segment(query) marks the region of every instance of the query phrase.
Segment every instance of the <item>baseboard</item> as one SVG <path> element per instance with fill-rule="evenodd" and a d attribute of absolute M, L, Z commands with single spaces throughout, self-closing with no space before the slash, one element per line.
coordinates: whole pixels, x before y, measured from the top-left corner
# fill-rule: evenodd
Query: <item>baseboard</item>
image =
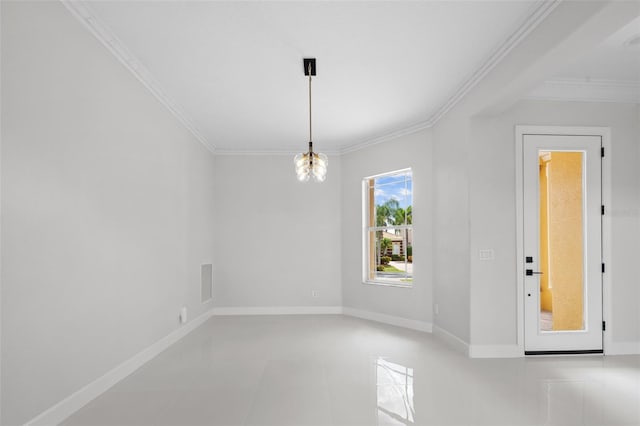
<path fill-rule="evenodd" d="M 624 341 L 622 342 L 610 342 L 606 344 L 604 349 L 605 355 L 636 355 L 640 354 L 640 342 L 636 341 Z"/>
<path fill-rule="evenodd" d="M 427 322 L 394 316 L 368 311 L 361 310 L 349 307 L 342 307 L 342 313 L 346 315 L 369 320 L 387 324 L 406 328 L 424 332 L 432 332 L 432 324 Z"/>
<path fill-rule="evenodd" d="M 284 306 L 282 307 L 217 307 L 209 310 L 122 363 L 99 378 L 90 383 L 27 422 L 24 426 L 39 426 L 59 424 L 88 403 L 128 376 L 156 356 L 199 326 L 212 316 L 239 315 L 290 315 L 341 314 L 425 332 L 432 332 L 431 323 L 351 308 L 339 306 Z M 443 330 L 442 333 L 449 334 Z"/>
<path fill-rule="evenodd" d="M 274 307 L 264 306 L 262 307 L 221 307 L 213 308 L 213 315 L 217 316 L 232 315 L 302 315 L 325 314 L 341 314 L 343 310 L 341 306 L 278 306 Z"/>
<path fill-rule="evenodd" d="M 158 341 L 119 365 L 101 377 L 88 384 L 26 423 L 24 426 L 55 425 L 60 423 L 88 403 L 125 378 L 180 339 L 205 322 L 213 314 L 213 310 L 209 310 Z"/>
<path fill-rule="evenodd" d="M 283 306 L 279 307 L 219 307 L 213 309 L 213 316 L 252 315 L 285 315 L 342 314 L 383 323 L 407 328 L 425 332 L 431 332 L 432 328 L 431 323 L 414 320 L 347 307 L 337 306 Z"/>
<path fill-rule="evenodd" d="M 461 339 L 457 336 L 435 325 L 433 327 L 433 335 L 439 338 L 455 350 L 468 356 L 469 354 L 469 344 Z"/>
<path fill-rule="evenodd" d="M 516 358 L 524 356 L 523 349 L 515 344 L 493 345 L 474 345 L 469 345 L 469 350 L 468 354 L 470 358 Z"/>

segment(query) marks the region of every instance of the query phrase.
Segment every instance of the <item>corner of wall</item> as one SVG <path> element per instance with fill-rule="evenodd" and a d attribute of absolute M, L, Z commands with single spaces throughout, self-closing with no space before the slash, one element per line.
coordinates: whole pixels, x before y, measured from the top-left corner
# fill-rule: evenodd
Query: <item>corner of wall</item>
<path fill-rule="evenodd" d="M 440 339 L 447 345 L 456 351 L 465 355 L 469 357 L 469 343 L 452 333 L 437 325 L 433 325 L 433 335 Z"/>
<path fill-rule="evenodd" d="M 100 377 L 94 380 L 29 421 L 24 426 L 45 426 L 59 424 L 94 399 L 131 374 L 146 363 L 208 320 L 213 314 L 213 310 L 209 310 L 198 317 L 188 322 L 182 326 L 130 358 L 126 360 Z"/>

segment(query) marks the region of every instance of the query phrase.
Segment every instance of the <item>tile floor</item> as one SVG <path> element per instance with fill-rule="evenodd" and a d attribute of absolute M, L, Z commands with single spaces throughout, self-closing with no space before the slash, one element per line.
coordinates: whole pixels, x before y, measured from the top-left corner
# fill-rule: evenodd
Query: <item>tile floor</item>
<path fill-rule="evenodd" d="M 607 425 L 640 425 L 640 356 L 523 358 L 486 360 L 470 359 L 453 351 L 431 335 L 343 316 L 281 316 L 215 317 L 69 418 L 63 425 L 447 425 Z"/>

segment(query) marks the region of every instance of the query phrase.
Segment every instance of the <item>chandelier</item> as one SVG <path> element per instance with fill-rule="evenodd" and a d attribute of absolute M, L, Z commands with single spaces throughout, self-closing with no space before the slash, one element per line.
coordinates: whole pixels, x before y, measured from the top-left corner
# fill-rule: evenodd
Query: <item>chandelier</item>
<path fill-rule="evenodd" d="M 312 177 L 317 182 L 323 182 L 326 178 L 328 159 L 326 155 L 313 152 L 312 131 L 311 85 L 312 75 L 316 75 L 316 58 L 304 58 L 303 61 L 305 75 L 307 75 L 309 80 L 309 152 L 301 153 L 295 156 L 294 161 L 298 181 L 305 182 Z"/>

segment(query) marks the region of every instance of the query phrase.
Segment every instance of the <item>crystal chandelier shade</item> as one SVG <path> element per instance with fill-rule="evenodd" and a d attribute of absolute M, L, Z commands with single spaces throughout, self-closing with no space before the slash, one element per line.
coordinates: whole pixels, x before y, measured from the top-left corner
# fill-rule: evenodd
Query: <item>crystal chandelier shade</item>
<path fill-rule="evenodd" d="M 312 152 L 312 144 L 310 141 L 309 151 L 305 153 L 301 153 L 295 156 L 294 161 L 297 177 L 299 181 L 304 182 L 308 181 L 311 177 L 318 182 L 323 182 L 326 178 L 328 159 L 325 154 Z"/>

